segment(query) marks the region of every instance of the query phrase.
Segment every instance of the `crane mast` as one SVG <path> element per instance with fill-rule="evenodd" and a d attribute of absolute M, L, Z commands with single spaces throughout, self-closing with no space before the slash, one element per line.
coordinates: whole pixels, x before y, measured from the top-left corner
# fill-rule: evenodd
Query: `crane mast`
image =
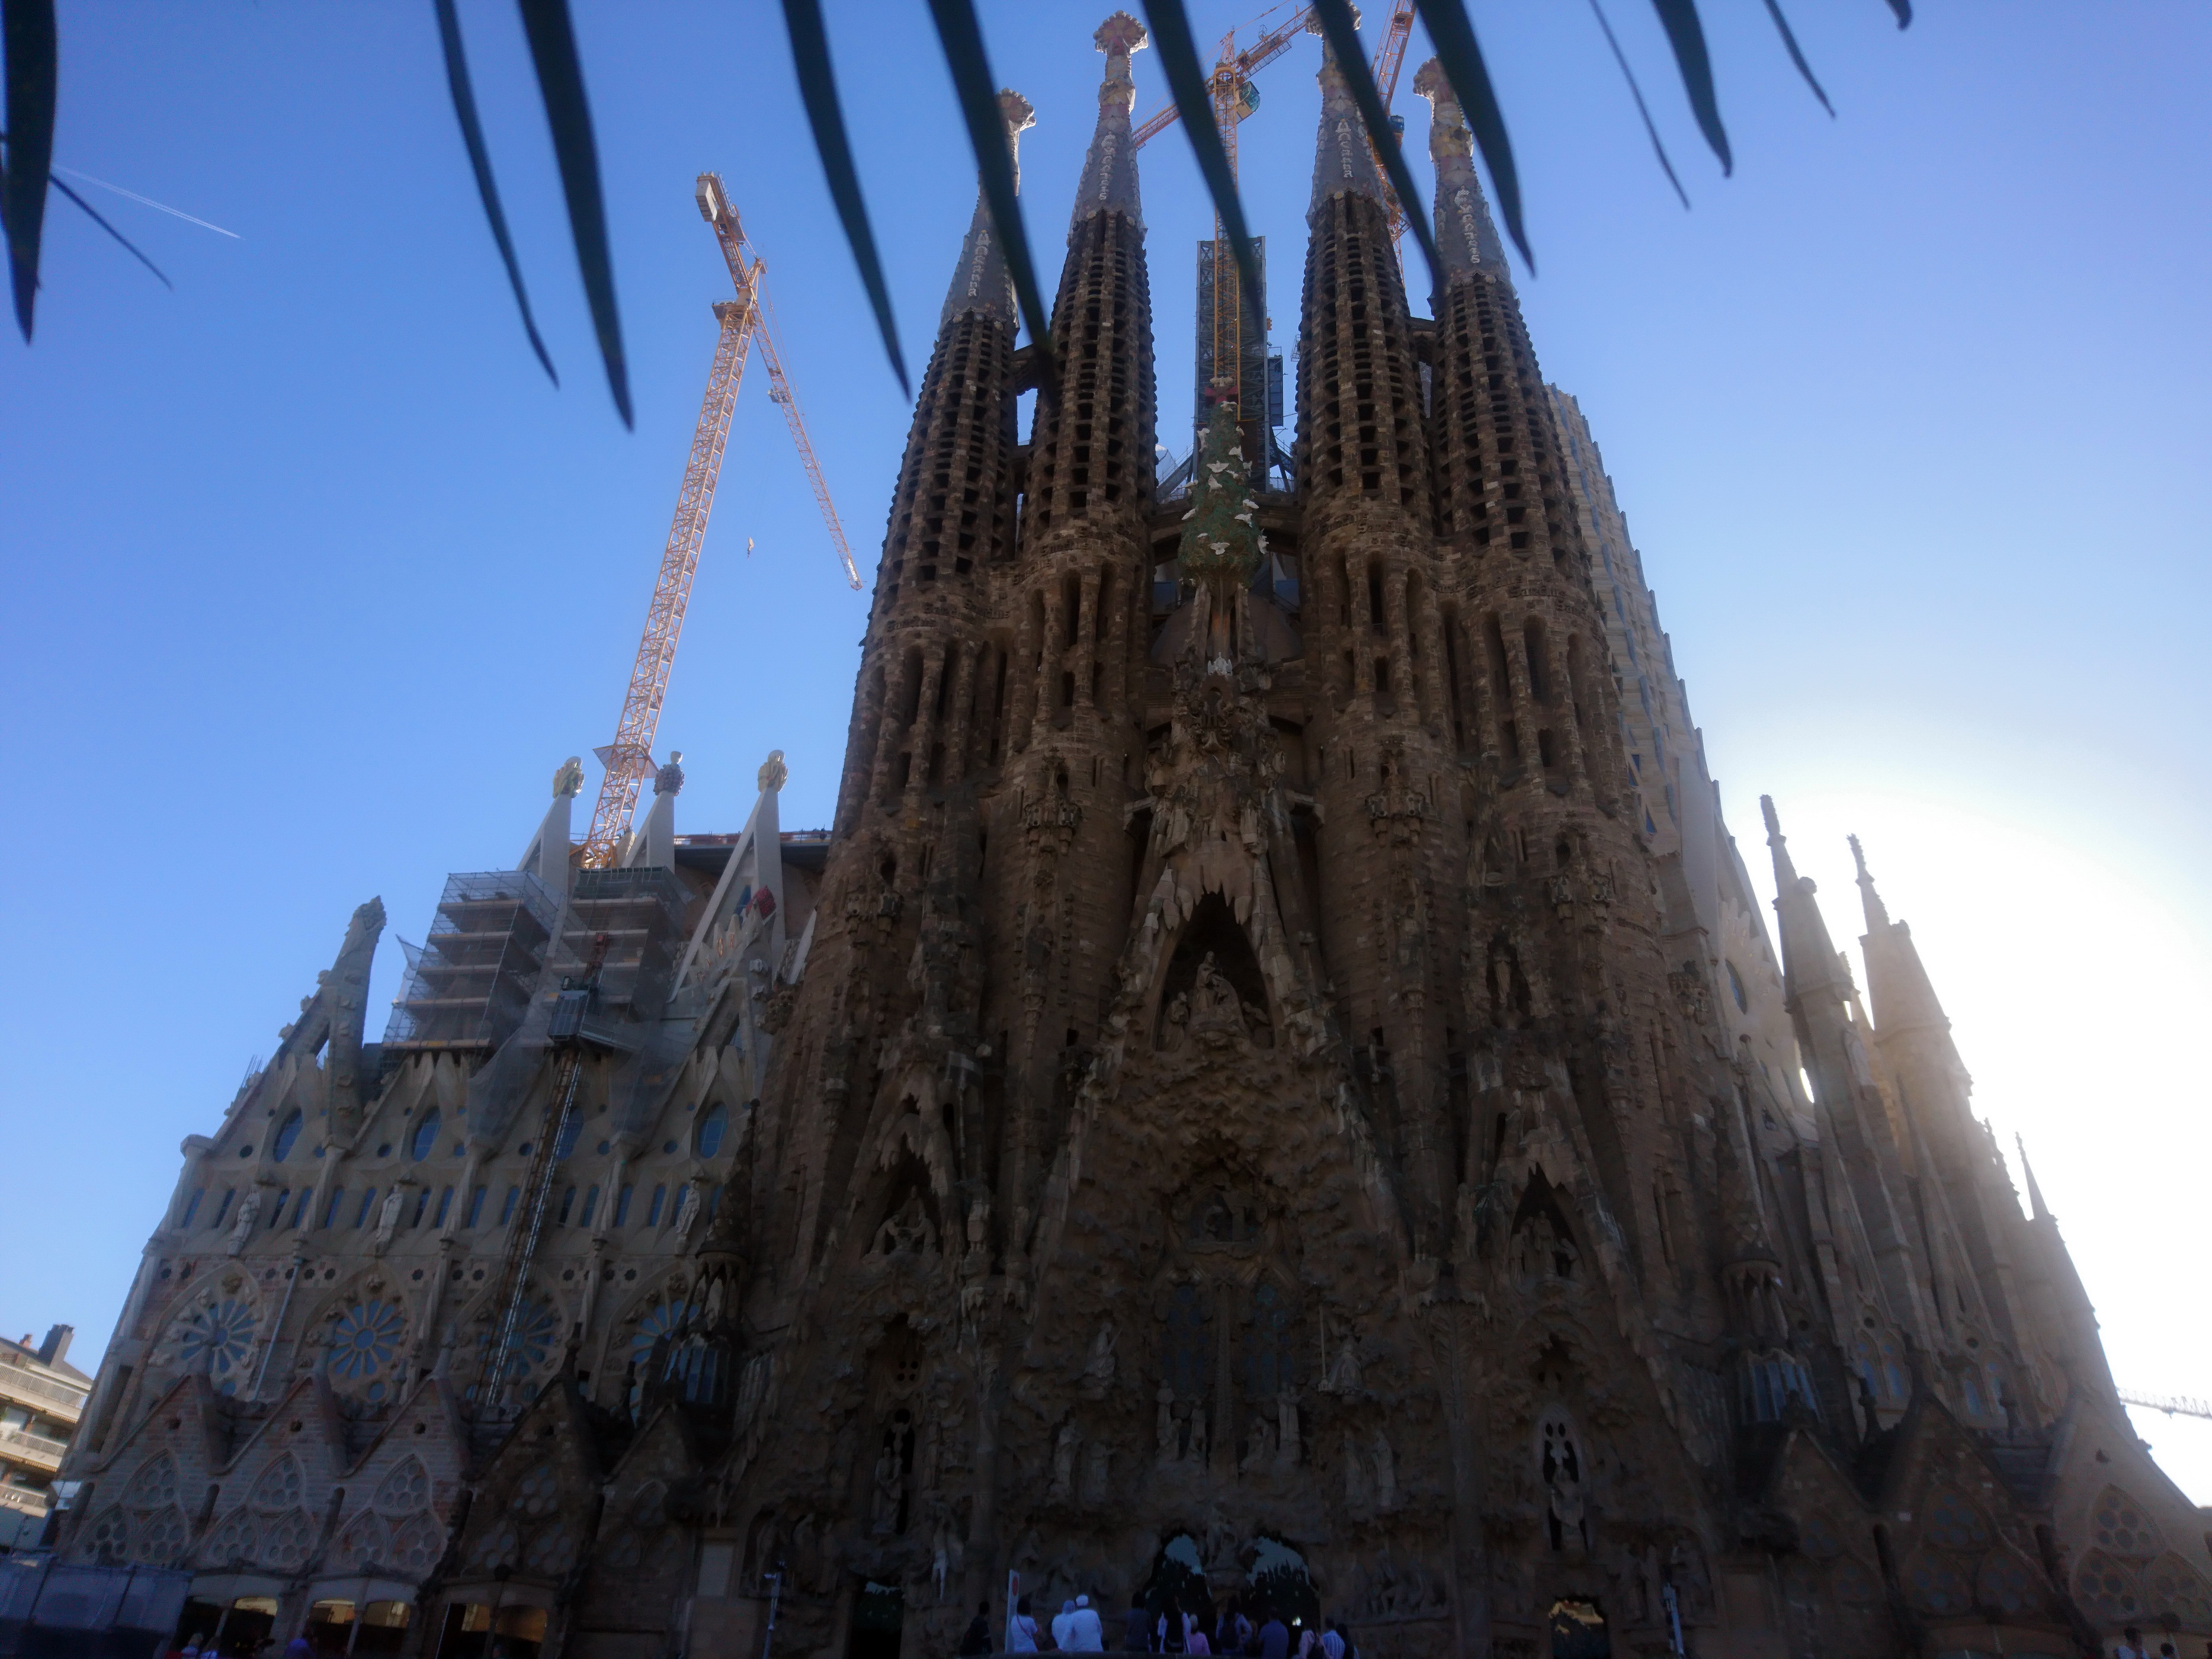
<path fill-rule="evenodd" d="M 747 248 L 741 222 L 717 174 L 700 174 L 694 198 L 724 254 L 737 297 L 714 304 L 720 332 L 671 528 L 613 743 L 595 750 L 604 767 L 602 783 L 580 856 L 585 867 L 611 867 L 620 854 L 643 781 L 654 769 L 652 750 L 726 445 L 729 426 L 750 353 L 757 341 L 767 365 L 772 400 L 781 405 L 848 581 L 857 590 L 861 583 L 772 334 L 763 284 L 764 260 Z"/>
<path fill-rule="evenodd" d="M 1251 77 L 1285 52 L 1302 33 L 1319 28 L 1309 3 L 1239 52 L 1233 31 L 1223 37 L 1207 87 L 1216 124 L 1233 179 L 1238 173 L 1238 125 L 1256 109 L 1259 98 Z M 1212 264 L 1212 359 L 1217 384 L 1224 382 L 1239 404 L 1238 417 L 1243 421 L 1244 295 L 1224 227 L 1217 212 Z M 1415 14 L 1413 0 L 1394 0 L 1392 15 L 1377 49 L 1373 70 L 1385 109 L 1392 103 Z M 1179 110 L 1172 101 L 1144 121 L 1133 133 L 1133 147 L 1140 147 L 1176 122 Z M 1389 222 L 1394 248 L 1403 234 L 1405 208 L 1390 196 Z"/>

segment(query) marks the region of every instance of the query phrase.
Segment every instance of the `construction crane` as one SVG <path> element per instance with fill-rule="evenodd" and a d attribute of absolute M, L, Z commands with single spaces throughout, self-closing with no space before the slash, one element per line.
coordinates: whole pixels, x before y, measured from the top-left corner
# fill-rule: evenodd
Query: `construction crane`
<path fill-rule="evenodd" d="M 2126 1405 L 2158 1410 L 2171 1417 L 2179 1414 L 2212 1420 L 2212 1401 L 2197 1397 L 2154 1395 L 2121 1387 L 2116 1390 L 2119 1401 Z"/>
<path fill-rule="evenodd" d="M 614 742 L 594 751 L 605 769 L 580 860 L 586 867 L 612 866 L 629 830 L 642 781 L 655 770 L 651 752 L 718 480 L 734 406 L 750 353 L 757 346 L 767 368 L 770 398 L 782 410 L 849 584 L 856 591 L 862 585 L 784 365 L 764 285 L 765 262 L 749 244 L 718 174 L 700 174 L 694 196 L 702 216 L 714 231 L 736 290 L 736 299 L 714 304 L 720 333 L 670 532 Z"/>
<path fill-rule="evenodd" d="M 1260 97 L 1251 77 L 1288 50 L 1300 34 L 1318 27 L 1311 5 L 1302 5 L 1282 24 L 1263 33 L 1248 49 L 1237 50 L 1235 29 L 1224 36 L 1207 85 L 1217 127 L 1234 179 L 1238 169 L 1237 126 L 1257 109 Z M 1214 374 L 1241 395 L 1243 386 L 1243 295 L 1224 224 L 1217 213 L 1212 265 L 1213 288 L 1212 323 Z M 1395 0 L 1372 67 L 1385 109 L 1392 103 L 1415 14 L 1413 0 Z M 1143 122 L 1133 133 L 1133 148 L 1139 148 L 1177 121 L 1180 110 L 1171 102 Z M 1392 195 L 1389 218 L 1394 246 L 1403 233 L 1403 210 Z"/>

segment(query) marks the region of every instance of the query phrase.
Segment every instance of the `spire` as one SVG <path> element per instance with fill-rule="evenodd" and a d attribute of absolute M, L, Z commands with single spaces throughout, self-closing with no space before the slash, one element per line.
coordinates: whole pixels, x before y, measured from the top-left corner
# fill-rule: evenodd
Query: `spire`
<path fill-rule="evenodd" d="M 2026 1181 L 2030 1204 L 2032 1220 L 2048 1221 L 2051 1217 L 2025 1148 L 2024 1138 L 2016 1132 L 2015 1139 Z"/>
<path fill-rule="evenodd" d="M 1417 72 L 1413 88 L 1431 102 L 1430 151 L 1437 178 L 1434 213 L 1437 242 L 1449 283 L 1462 272 L 1479 270 L 1510 281 L 1502 242 L 1493 223 L 1474 165 L 1473 135 L 1438 60 L 1431 58 Z"/>
<path fill-rule="evenodd" d="M 1865 860 L 1861 843 L 1855 834 L 1847 837 L 1856 866 L 1856 882 L 1861 890 L 1866 923 L 1870 933 L 1888 927 L 1891 921 L 1881 899 Z"/>
<path fill-rule="evenodd" d="M 556 895 L 566 896 L 570 890 L 572 811 L 574 799 L 583 786 L 583 774 L 580 757 L 571 756 L 562 764 L 553 777 L 551 802 L 518 867 L 535 876 Z"/>
<path fill-rule="evenodd" d="M 1815 883 L 1796 873 L 1771 796 L 1761 796 L 1761 807 L 1772 855 L 1778 897 L 1775 901 L 1784 961 L 1786 996 L 1794 1002 L 1816 988 L 1841 996 L 1840 971 L 1837 954 L 1815 898 Z"/>
<path fill-rule="evenodd" d="M 1017 301 L 988 202 L 979 189 L 978 202 L 963 248 L 961 259 L 940 317 L 940 329 L 964 311 L 981 311 L 1012 327 L 1018 320 Z M 1009 151 L 1015 158 L 1016 181 L 1018 187 L 1018 135 L 1035 125 L 1033 106 L 1018 93 L 1002 88 L 999 98 Z"/>
<path fill-rule="evenodd" d="M 1323 39 L 1323 62 L 1318 76 L 1322 93 L 1322 105 L 1310 216 L 1327 200 L 1338 196 L 1357 193 L 1386 207 L 1390 197 L 1377 169 L 1363 121 L 1341 70 Z"/>
<path fill-rule="evenodd" d="M 1108 59 L 1099 94 L 1097 122 L 1086 157 L 1071 219 L 1071 234 L 1088 218 L 1104 212 L 1118 212 L 1142 222 L 1138 175 L 1130 123 L 1136 93 L 1130 58 L 1148 43 L 1146 28 L 1126 11 L 1115 11 L 1094 33 L 1094 43 Z"/>
<path fill-rule="evenodd" d="M 629 857 L 623 862 L 632 869 L 673 870 L 676 866 L 676 798 L 684 789 L 683 750 L 670 749 L 667 765 L 656 768 L 653 775 L 653 810 L 645 815 L 645 822 L 630 839 Z"/>
<path fill-rule="evenodd" d="M 363 1095 L 359 1073 L 369 979 L 375 948 L 386 919 L 380 898 L 373 898 L 356 909 L 332 968 L 319 976 L 318 1012 L 327 1020 L 328 1042 L 326 1055 L 333 1136 L 341 1145 L 349 1145 L 360 1126 Z"/>

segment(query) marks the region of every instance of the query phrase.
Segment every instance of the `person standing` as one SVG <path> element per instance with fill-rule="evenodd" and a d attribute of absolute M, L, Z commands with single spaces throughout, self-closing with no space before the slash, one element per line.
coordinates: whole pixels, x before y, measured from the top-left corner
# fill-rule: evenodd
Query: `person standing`
<path fill-rule="evenodd" d="M 1124 1650 L 1131 1652 L 1147 1652 L 1151 1647 L 1152 1620 L 1144 1606 L 1142 1594 L 1133 1595 L 1126 1619 L 1122 1644 Z"/>
<path fill-rule="evenodd" d="M 1261 1659 L 1289 1659 L 1290 1645 L 1290 1632 L 1276 1609 L 1270 1606 L 1265 1611 L 1265 1617 L 1260 1631 Z"/>
<path fill-rule="evenodd" d="M 988 1603 L 981 1603 L 957 1650 L 960 1659 L 981 1659 L 991 1653 L 993 1649 Z"/>
<path fill-rule="evenodd" d="M 1053 1617 L 1050 1626 L 1052 1643 L 1055 1650 L 1065 1650 L 1069 1648 L 1069 1630 L 1070 1621 L 1075 1610 L 1075 1602 L 1071 1599 L 1064 1600 L 1060 1612 Z"/>
<path fill-rule="evenodd" d="M 1031 1600 L 1026 1595 L 1019 1599 L 1015 1613 L 1009 1622 L 1008 1652 L 1036 1652 L 1039 1650 L 1037 1639 L 1038 1626 L 1031 1613 Z"/>
<path fill-rule="evenodd" d="M 1103 1651 L 1103 1631 L 1098 1613 L 1091 1607 L 1090 1596 L 1085 1593 L 1076 1597 L 1073 1613 L 1068 1615 L 1067 1638 L 1062 1644 L 1067 1650 L 1088 1652 Z"/>
<path fill-rule="evenodd" d="M 2123 1642 L 2115 1648 L 2113 1659 L 2149 1659 L 2142 1646 L 2139 1632 L 2135 1626 L 2124 1627 Z"/>

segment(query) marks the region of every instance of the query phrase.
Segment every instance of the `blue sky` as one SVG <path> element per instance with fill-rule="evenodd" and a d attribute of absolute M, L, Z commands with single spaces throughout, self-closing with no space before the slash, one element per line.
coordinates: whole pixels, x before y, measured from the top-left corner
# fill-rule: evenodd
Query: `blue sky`
<path fill-rule="evenodd" d="M 0 552 L 9 588 L 0 671 L 21 835 L 1 895 L 10 1161 L 0 1218 L 0 1322 L 76 1323 L 90 1364 L 175 1176 L 178 1139 L 209 1129 L 371 893 L 418 938 L 444 872 L 511 864 L 536 822 L 553 767 L 610 737 L 696 414 L 726 276 L 689 198 L 696 171 L 720 169 L 769 267 L 787 361 L 865 574 L 872 565 L 906 425 L 801 126 L 776 8 L 579 3 L 639 422 L 623 432 L 600 380 L 513 9 L 462 8 L 495 158 L 562 389 L 547 384 L 522 338 L 450 114 L 429 7 L 63 6 L 58 161 L 230 228 L 234 240 L 90 191 L 177 283 L 166 291 L 65 203 L 52 205 L 36 346 L 0 340 Z M 2202 112 L 2212 14 L 2186 3 L 1934 3 L 1901 35 L 1880 0 L 1799 0 L 1792 20 L 1840 115 L 1820 111 L 1753 3 L 1706 5 L 1737 175 L 1725 181 L 1692 126 L 1649 7 L 1610 5 L 1695 209 L 1674 204 L 1586 8 L 1489 0 L 1475 7 L 1518 148 L 1540 273 L 1522 292 L 1544 370 L 1582 400 L 1628 513 L 1747 860 L 1766 880 L 1755 797 L 1772 792 L 1840 939 L 1858 933 L 1843 833 L 1862 833 L 1893 911 L 1912 921 L 1996 1127 L 2024 1133 L 2102 1313 L 2117 1371 L 2143 1389 L 2212 1395 L 2212 1342 L 2197 1307 L 2209 1101 L 2197 1039 L 2212 986 L 2203 732 L 2212 165 Z M 687 752 L 686 827 L 736 829 L 766 750 L 788 751 L 787 825 L 829 817 L 866 606 L 843 583 L 757 370 L 742 397 L 660 739 Z M 973 174 L 922 8 L 828 0 L 840 69 L 911 366 L 918 374 L 973 201 Z M 985 4 L 996 73 L 1038 106 L 1021 155 L 1029 224 L 1050 281 L 1095 105 L 1097 7 Z M 1277 339 L 1293 338 L 1319 49 L 1304 40 L 1267 71 L 1242 146 L 1248 209 L 1270 242 Z M 1193 246 L 1211 223 L 1186 147 L 1172 136 L 1144 152 L 1164 430 L 1178 447 L 1189 398 Z M 2212 1499 L 2212 1426 L 2145 1419 L 2144 1431 L 2197 1499 Z M 1416 176 L 1427 180 L 1418 31 L 1400 100 Z M 1249 19 L 1247 3 L 1193 3 L 1201 40 Z M 1139 57 L 1139 116 L 1164 101 L 1155 54 Z M 375 997 L 397 989 L 388 933 Z"/>

